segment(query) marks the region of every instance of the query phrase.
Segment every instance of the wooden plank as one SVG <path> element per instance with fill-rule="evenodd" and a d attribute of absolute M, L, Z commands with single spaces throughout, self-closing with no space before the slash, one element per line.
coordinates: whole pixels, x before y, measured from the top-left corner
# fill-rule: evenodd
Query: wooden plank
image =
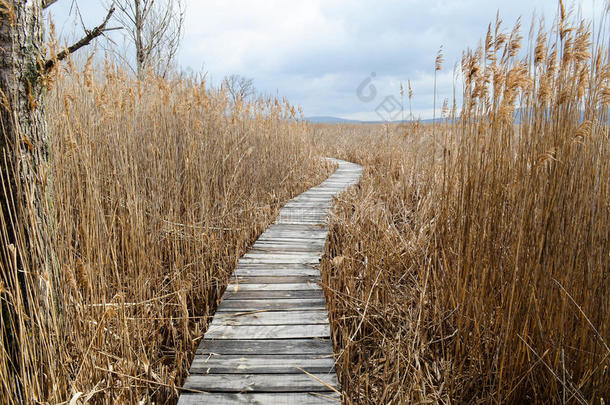
<path fill-rule="evenodd" d="M 198 394 L 185 392 L 180 397 L 178 405 L 200 405 L 204 404 L 225 405 L 250 405 L 254 404 L 277 405 L 340 405 L 341 399 L 338 394 L 329 392 L 319 393 L 306 393 L 302 392 L 288 393 L 196 393 Z"/>
<path fill-rule="evenodd" d="M 324 356 L 314 355 L 299 355 L 295 354 L 285 355 L 242 356 L 238 355 L 217 355 L 200 356 L 195 358 L 190 369 L 190 374 L 255 374 L 300 374 L 303 372 L 296 367 L 299 367 L 310 373 L 330 373 L 334 372 L 334 359 L 329 355 Z"/>
<path fill-rule="evenodd" d="M 317 201 L 332 201 L 336 193 L 304 193 L 296 197 L 289 201 L 302 201 L 306 200 Z"/>
<path fill-rule="evenodd" d="M 321 189 L 313 190 L 310 189 L 299 196 L 304 198 L 309 197 L 318 197 L 331 198 L 333 197 L 338 193 L 332 190 Z"/>
<path fill-rule="evenodd" d="M 308 214 L 325 215 L 329 213 L 329 209 L 315 205 L 311 207 L 284 207 L 280 210 L 280 214 Z"/>
<path fill-rule="evenodd" d="M 292 214 L 281 214 L 276 218 L 276 223 L 281 224 L 288 224 L 292 225 L 297 224 L 316 224 L 325 223 L 327 220 L 327 215 L 322 215 L 318 214 L 314 215 Z"/>
<path fill-rule="evenodd" d="M 238 269 L 292 269 L 296 270 L 309 269 L 316 269 L 317 267 L 316 265 L 300 263 L 289 263 L 279 264 L 267 263 L 269 264 L 261 263 L 250 263 L 248 264 L 244 264 L 238 267 Z"/>
<path fill-rule="evenodd" d="M 281 234 L 276 232 L 274 233 L 264 233 L 260 235 L 256 243 L 263 244 L 269 244 L 271 243 L 279 245 L 284 244 L 297 244 L 301 246 L 316 245 L 320 245 L 321 243 L 323 247 L 327 236 L 327 234 L 317 236 L 310 234 L 298 235 L 289 233 Z"/>
<path fill-rule="evenodd" d="M 277 230 L 273 231 L 265 232 L 259 236 L 260 241 L 276 240 L 295 243 L 300 243 L 304 244 L 311 243 L 317 243 L 324 242 L 328 234 L 327 232 L 318 232 L 296 231 L 286 231 Z M 291 224 L 285 224 L 288 225 L 293 225 Z"/>
<path fill-rule="evenodd" d="M 343 190 L 348 186 L 342 181 L 335 181 L 329 182 L 325 181 L 319 185 L 311 188 L 307 191 L 326 190 L 331 190 L 335 192 L 336 193 L 341 191 Z"/>
<path fill-rule="evenodd" d="M 247 283 L 241 284 L 233 282 L 227 286 L 227 291 L 237 292 L 242 291 L 279 291 L 288 290 L 320 290 L 321 286 L 317 283 L 312 282 L 304 283 L 286 283 L 274 284 L 276 283 L 264 284 Z"/>
<path fill-rule="evenodd" d="M 309 236 L 305 236 L 290 234 L 279 235 L 270 233 L 262 233 L 259 237 L 255 243 L 259 243 L 268 244 L 272 243 L 285 244 L 298 244 L 302 246 L 308 244 L 313 244 L 320 245 L 321 243 L 323 247 L 326 238 L 321 236 L 323 235 L 313 237 Z M 291 224 L 285 224 L 288 225 L 293 225 Z"/>
<path fill-rule="evenodd" d="M 295 211 L 280 212 L 280 213 L 276 220 L 277 224 L 286 224 L 280 221 L 291 219 L 289 220 L 317 221 L 317 223 L 324 223 L 328 215 L 325 213 L 307 213 L 299 212 L 295 210 Z"/>
<path fill-rule="evenodd" d="M 329 230 L 321 226 L 325 224 L 283 224 L 279 223 L 272 225 L 259 236 L 259 239 L 263 239 L 272 237 L 279 239 L 296 239 L 300 240 L 319 239 L 325 239 Z"/>
<path fill-rule="evenodd" d="M 308 375 L 303 373 L 301 374 L 226 374 L 194 375 L 189 376 L 185 384 L 185 388 L 214 392 L 288 392 L 326 392 L 331 391 L 329 387 L 318 380 L 320 380 L 332 386 L 337 386 L 337 379 L 336 374 L 316 374 Z"/>
<path fill-rule="evenodd" d="M 222 298 L 229 300 L 236 299 L 240 300 L 257 299 L 299 299 L 324 298 L 323 290 L 316 290 L 310 289 L 308 290 L 294 290 L 272 291 L 250 291 L 238 290 L 237 292 L 233 291 L 226 291 Z"/>
<path fill-rule="evenodd" d="M 280 213 L 276 220 L 276 224 L 289 225 L 296 225 L 294 224 L 290 224 L 284 221 L 311 221 L 311 224 L 316 224 L 325 223 L 327 219 L 328 215 L 326 214 L 312 214 L 294 213 L 288 212 L 290 213 Z"/>
<path fill-rule="evenodd" d="M 245 264 L 252 263 L 290 263 L 317 264 L 321 258 L 321 254 L 285 254 L 263 253 L 253 253 L 247 256 L 243 256 L 240 260 Z"/>
<path fill-rule="evenodd" d="M 209 328 L 205 335 L 205 339 L 268 339 L 272 338 L 277 339 L 330 337 L 330 327 L 328 323 L 323 325 L 271 325 L 249 326 L 220 326 L 213 328 Z"/>
<path fill-rule="evenodd" d="M 323 222 L 322 220 L 316 219 L 304 219 L 284 218 L 278 218 L 276 223 L 287 224 L 301 224 L 299 225 L 306 224 L 317 224 Z"/>
<path fill-rule="evenodd" d="M 311 208 L 316 208 L 327 209 L 329 210 L 332 206 L 332 201 L 326 202 L 328 203 L 312 202 L 301 202 L 292 200 L 290 201 L 284 205 L 282 209 L 291 208 L 300 208 L 304 209 Z"/>
<path fill-rule="evenodd" d="M 316 324 L 325 324 L 329 322 L 326 309 L 320 310 L 279 311 L 245 311 L 237 310 L 234 312 L 225 312 L 217 314 L 210 325 L 210 328 L 223 325 L 227 326 L 230 325 L 240 326 L 257 325 L 271 325 Z"/>
<path fill-rule="evenodd" d="M 332 190 L 321 189 L 313 190 L 312 191 L 311 189 L 307 191 L 294 198 L 293 200 L 305 197 L 316 197 L 332 199 L 332 198 L 338 193 Z"/>
<path fill-rule="evenodd" d="M 266 237 L 286 238 L 295 239 L 323 239 L 327 236 L 328 232 L 327 230 L 317 230 L 313 231 L 305 230 L 275 229 L 271 230 L 269 229 L 265 231 L 259 236 Z M 291 224 L 276 224 L 279 226 L 296 226 Z"/>
<path fill-rule="evenodd" d="M 324 246 L 325 239 L 317 238 L 313 241 L 312 238 L 304 237 L 289 236 L 273 237 L 261 234 L 255 243 L 258 244 L 279 244 L 277 245 L 286 244 L 298 244 L 302 246 L 308 244 L 315 245 L 320 245 Z"/>
<path fill-rule="evenodd" d="M 239 268 L 232 274 L 236 277 L 268 277 L 285 276 L 286 278 L 297 277 L 309 277 L 319 279 L 320 273 L 318 269 L 314 268 L 290 269 L 284 269 L 280 267 L 275 268 L 271 267 L 262 267 L 258 268 Z"/>
<path fill-rule="evenodd" d="M 319 298 L 303 299 L 247 299 L 243 300 L 237 299 L 225 299 L 222 301 L 217 309 L 217 313 L 224 312 L 244 311 L 267 310 L 271 311 L 276 310 L 280 310 L 284 311 L 293 310 L 322 309 L 326 309 L 326 303 L 324 297 L 320 296 Z"/>
<path fill-rule="evenodd" d="M 322 256 L 321 252 L 271 252 L 273 253 L 265 252 L 258 252 L 250 251 L 241 257 L 247 259 L 305 259 L 307 260 L 318 259 Z"/>
<path fill-rule="evenodd" d="M 234 272 L 234 277 L 232 277 L 232 284 L 289 284 L 312 283 L 317 283 L 321 282 L 321 277 L 318 275 L 302 276 L 283 276 L 284 272 L 276 272 L 276 276 L 237 276 Z"/>
<path fill-rule="evenodd" d="M 281 229 L 268 229 L 261 234 L 261 236 L 268 237 L 282 237 L 298 239 L 325 239 L 328 233 L 328 230 L 303 230 Z M 295 226 L 288 224 L 278 224 L 278 226 L 284 225 L 285 226 Z"/>
<path fill-rule="evenodd" d="M 252 247 L 252 250 L 256 252 L 263 252 L 272 253 L 276 251 L 280 252 L 284 251 L 289 252 L 289 251 L 296 252 L 323 252 L 325 244 L 325 240 L 315 241 L 300 241 L 298 242 L 294 241 L 278 240 L 277 242 L 261 240 L 256 242 Z"/>
<path fill-rule="evenodd" d="M 264 244 L 268 244 L 273 243 L 279 246 L 282 245 L 291 245 L 298 244 L 301 246 L 316 246 L 321 245 L 323 250 L 325 243 L 326 239 L 315 239 L 299 238 L 277 237 L 260 237 L 256 243 L 259 245 Z"/>
<path fill-rule="evenodd" d="M 295 264 L 316 264 L 320 262 L 320 257 L 292 257 L 288 256 L 284 257 L 262 256 L 258 258 L 241 258 L 238 263 L 238 266 L 242 264 L 265 264 L 269 263 L 288 264 L 294 263 Z"/>
<path fill-rule="evenodd" d="M 324 209 L 312 208 L 293 208 L 287 207 L 289 208 L 284 208 L 279 212 L 280 217 L 285 216 L 313 217 L 318 218 L 325 218 L 328 214 L 328 210 Z"/>
<path fill-rule="evenodd" d="M 270 225 L 266 230 L 273 231 L 277 230 L 288 231 L 292 231 L 313 232 L 320 231 L 327 232 L 327 230 L 324 226 L 318 225 L 280 225 L 274 224 L 276 225 Z"/>
<path fill-rule="evenodd" d="M 222 340 L 206 339 L 201 342 L 196 353 L 198 355 L 208 355 L 212 353 L 231 355 L 287 355 L 300 354 L 298 355 L 313 354 L 323 356 L 332 354 L 332 342 L 328 339 L 290 339 L 240 340 L 220 339 Z"/>
<path fill-rule="evenodd" d="M 292 213 L 288 213 L 282 214 L 281 212 L 276 219 L 276 223 L 279 224 L 294 225 L 293 223 L 289 223 L 286 221 L 294 221 L 292 222 L 303 221 L 303 222 L 310 221 L 307 223 L 316 224 L 325 223 L 328 216 L 325 214 L 312 214 Z"/>
<path fill-rule="evenodd" d="M 331 204 L 332 202 L 333 197 L 329 196 L 328 197 L 324 196 L 299 196 L 290 201 L 295 202 L 301 203 L 306 202 L 312 202 L 325 204 Z"/>
<path fill-rule="evenodd" d="M 292 246 L 269 244 L 267 246 L 259 244 L 257 246 L 256 244 L 248 251 L 251 253 L 267 253 L 265 254 L 274 253 L 315 253 L 319 254 L 322 247 L 323 249 L 323 244 L 313 245 L 308 245 L 304 246 L 301 244 L 293 244 Z"/>

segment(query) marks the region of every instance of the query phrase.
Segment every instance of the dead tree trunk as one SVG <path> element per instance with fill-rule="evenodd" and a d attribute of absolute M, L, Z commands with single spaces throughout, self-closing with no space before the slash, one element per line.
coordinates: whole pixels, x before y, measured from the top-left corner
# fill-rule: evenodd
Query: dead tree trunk
<path fill-rule="evenodd" d="M 0 189 L 2 216 L 0 220 L 0 278 L 3 284 L 2 311 L 3 323 L 0 327 L 4 345 L 8 353 L 12 370 L 4 370 L 19 375 L 22 366 L 19 361 L 20 342 L 18 332 L 25 329 L 30 307 L 41 304 L 54 305 L 50 302 L 30 302 L 31 293 L 29 286 L 42 287 L 43 296 L 49 299 L 53 272 L 50 267 L 48 200 L 49 187 L 48 166 L 49 141 L 45 125 L 42 81 L 44 54 L 43 2 L 39 0 L 0 0 Z"/>
<path fill-rule="evenodd" d="M 53 257 L 51 172 L 49 166 L 49 141 L 44 112 L 44 96 L 46 76 L 60 61 L 112 28 L 105 28 L 115 9 L 111 7 L 102 23 L 90 30 L 86 29 L 84 37 L 57 54 L 45 60 L 43 10 L 58 0 L 0 0 L 0 238 L 0 298 L 2 309 L 0 327 L 0 352 L 8 354 L 0 357 L 0 375 L 11 376 L 2 380 L 12 383 L 0 385 L 0 398 L 10 398 L 15 403 L 28 403 L 39 394 L 30 392 L 32 383 L 28 389 L 28 380 L 44 378 L 44 373 L 31 373 L 32 369 L 41 365 L 37 363 L 38 356 L 22 356 L 20 351 L 40 351 L 42 348 L 34 336 L 37 331 L 45 341 L 54 333 L 47 331 L 58 327 L 62 312 L 60 297 L 60 273 Z"/>
<path fill-rule="evenodd" d="M 3 216 L 5 220 L 7 243 L 16 249 L 23 248 L 32 249 L 28 252 L 22 251 L 16 256 L 23 264 L 44 274 L 48 271 L 46 254 L 41 252 L 48 224 L 46 212 L 49 181 L 48 168 L 49 141 L 44 116 L 42 77 L 44 73 L 44 33 L 41 0 L 17 0 L 4 3 L 0 0 L 3 5 L 0 17 L 0 86 L 2 101 L 0 111 L 0 124 L 3 132 L 0 140 L 3 187 L 4 198 L 2 204 Z M 31 226 L 35 227 L 28 232 L 23 232 Z"/>
<path fill-rule="evenodd" d="M 143 46 L 143 12 L 140 0 L 134 0 L 135 12 L 135 22 L 134 26 L 135 32 L 136 63 L 137 69 L 137 74 L 138 78 L 141 78 L 144 71 L 145 65 L 145 58 Z"/>

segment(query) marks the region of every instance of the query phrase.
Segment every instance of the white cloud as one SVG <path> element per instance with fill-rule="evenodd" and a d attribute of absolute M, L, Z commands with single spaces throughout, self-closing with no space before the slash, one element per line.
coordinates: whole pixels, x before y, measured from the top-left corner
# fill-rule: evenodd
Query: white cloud
<path fill-rule="evenodd" d="M 434 59 L 439 46 L 443 45 L 446 58 L 445 69 L 438 79 L 438 99 L 451 98 L 453 83 L 451 71 L 466 47 L 475 48 L 499 10 L 507 28 L 511 27 L 520 15 L 524 16 L 522 32 L 527 33 L 533 12 L 546 16 L 548 27 L 557 10 L 556 0 L 411 0 L 305 0 L 295 1 L 273 0 L 187 0 L 186 30 L 179 62 L 182 67 L 200 71 L 202 67 L 216 83 L 226 75 L 235 73 L 254 78 L 255 85 L 262 93 L 286 95 L 294 103 L 303 106 L 306 115 L 328 115 L 373 117 L 376 102 L 364 103 L 356 97 L 356 88 L 372 72 L 376 72 L 375 84 L 379 94 L 377 104 L 387 95 L 398 95 L 399 83 L 411 78 L 415 92 L 414 109 L 427 118 L 431 111 L 433 94 L 432 85 Z M 91 27 L 105 14 L 98 0 L 76 0 Z M 62 0 L 53 7 L 63 31 L 69 31 L 70 25 L 60 22 L 69 20 L 66 16 L 71 0 Z M 586 17 L 603 8 L 603 0 L 583 0 L 575 3 Z"/>

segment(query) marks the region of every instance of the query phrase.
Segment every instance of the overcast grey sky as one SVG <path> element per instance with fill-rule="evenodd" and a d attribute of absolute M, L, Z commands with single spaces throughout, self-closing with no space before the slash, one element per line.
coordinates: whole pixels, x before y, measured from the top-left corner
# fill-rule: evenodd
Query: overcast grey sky
<path fill-rule="evenodd" d="M 410 79 L 414 90 L 414 115 L 428 118 L 432 116 L 433 90 L 433 66 L 438 49 L 442 44 L 445 55 L 445 68 L 438 77 L 439 99 L 452 97 L 452 69 L 466 47 L 476 47 L 499 10 L 507 28 L 511 28 L 519 16 L 523 17 L 523 33 L 527 33 L 533 13 L 544 16 L 549 26 L 557 11 L 557 0 L 359 0 L 294 0 L 186 0 L 187 9 L 185 33 L 178 61 L 180 68 L 207 72 L 212 82 L 216 83 L 228 74 L 239 74 L 253 78 L 256 88 L 263 93 L 285 96 L 294 104 L 302 106 L 306 116 L 328 115 L 365 120 L 380 119 L 375 111 L 386 96 L 399 97 L 399 84 Z M 50 10 L 60 35 L 67 37 L 79 28 L 69 10 L 73 0 L 59 0 Z M 86 24 L 93 26 L 106 15 L 99 0 L 76 0 Z M 583 0 L 570 3 L 586 17 L 601 16 L 604 0 Z M 358 86 L 372 74 L 376 76 L 371 81 L 377 91 L 377 96 L 368 102 L 357 96 Z"/>

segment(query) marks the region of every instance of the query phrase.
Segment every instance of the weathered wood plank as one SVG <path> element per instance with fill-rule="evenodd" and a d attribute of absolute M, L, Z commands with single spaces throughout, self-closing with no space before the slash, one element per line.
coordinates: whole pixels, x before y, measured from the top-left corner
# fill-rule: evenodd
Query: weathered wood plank
<path fill-rule="evenodd" d="M 304 263 L 281 263 L 277 264 L 271 263 L 266 264 L 264 263 L 245 263 L 239 266 L 236 270 L 243 269 L 293 269 L 297 270 L 304 269 L 312 269 L 316 268 L 317 270 L 317 265 L 315 265 Z"/>
<path fill-rule="evenodd" d="M 300 354 L 298 355 L 313 354 L 323 356 L 332 354 L 332 342 L 328 339 L 278 339 L 250 340 L 242 339 L 238 340 L 224 339 L 219 340 L 209 339 L 204 339 L 200 344 L 196 353 L 198 355 L 208 355 L 212 353 L 230 355 L 289 355 Z"/>
<path fill-rule="evenodd" d="M 237 299 L 225 299 L 222 301 L 217 309 L 217 313 L 224 312 L 244 311 L 267 310 L 271 311 L 276 310 L 280 310 L 284 311 L 293 310 L 322 309 L 326 309 L 326 303 L 324 298 L 321 294 L 319 298 L 303 299 L 247 299 L 243 300 Z"/>
<path fill-rule="evenodd" d="M 316 219 L 321 223 L 329 213 L 325 210 L 315 210 L 300 208 L 283 208 L 279 214 L 279 218 L 285 217 L 302 218 L 309 218 Z"/>
<path fill-rule="evenodd" d="M 323 227 L 324 221 L 320 221 L 319 223 L 311 224 L 287 224 L 275 223 L 270 226 L 265 232 L 274 232 L 297 233 L 309 233 L 313 234 L 320 233 L 326 233 L 327 229 Z M 296 216 L 300 215 L 299 210 L 288 210 L 287 214 Z M 303 209 L 300 209 L 300 212 L 303 213 Z"/>
<path fill-rule="evenodd" d="M 231 284 L 289 284 L 314 283 L 319 283 L 321 279 L 320 275 L 302 276 L 283 276 L 281 272 L 276 272 L 276 276 L 255 276 L 251 275 L 247 276 L 240 276 L 235 273 L 231 280 Z"/>
<path fill-rule="evenodd" d="M 326 239 L 328 232 L 324 231 L 324 232 L 315 231 L 317 232 L 302 231 L 280 230 L 267 231 L 258 238 L 264 240 L 271 239 L 282 239 L 304 241 L 304 242 L 311 241 L 317 241 Z"/>
<path fill-rule="evenodd" d="M 258 239 L 264 238 L 262 240 L 268 239 L 272 234 L 272 232 L 283 232 L 284 234 L 279 236 L 275 236 L 275 239 L 286 239 L 290 240 L 292 239 L 300 241 L 307 241 L 313 239 L 318 239 L 322 238 L 318 236 L 312 238 L 313 233 L 309 233 L 306 231 L 295 231 L 300 232 L 306 236 L 297 235 L 290 231 L 282 231 L 278 230 L 278 231 L 274 230 L 269 232 L 261 233 Z M 293 226 L 292 224 L 276 224 L 278 225 Z"/>
<path fill-rule="evenodd" d="M 216 392 L 301 392 L 328 392 L 332 390 L 327 385 L 337 386 L 337 379 L 336 374 L 312 374 L 312 376 L 304 373 L 300 374 L 225 374 L 193 375 L 189 376 L 185 384 L 185 388 Z M 323 381 L 326 385 L 319 381 Z"/>
<path fill-rule="evenodd" d="M 320 262 L 320 258 L 310 257 L 288 257 L 290 256 L 282 257 L 275 257 L 267 256 L 269 257 L 251 258 L 243 258 L 239 260 L 238 264 L 265 264 L 267 263 L 288 264 L 292 263 L 297 264 L 316 264 Z"/>
<path fill-rule="evenodd" d="M 286 236 L 273 238 L 274 237 L 265 237 L 261 234 L 255 243 L 258 245 L 263 244 L 267 245 L 271 244 L 280 246 L 281 245 L 295 245 L 306 246 L 310 245 L 312 246 L 317 245 L 315 246 L 321 245 L 323 248 L 325 245 L 325 239 L 317 238 L 313 240 L 311 238 L 289 237 Z"/>
<path fill-rule="evenodd" d="M 278 249 L 285 249 L 289 253 L 293 248 L 295 253 L 308 253 L 315 252 L 317 249 L 323 249 L 326 238 L 304 238 L 276 236 L 269 235 L 269 237 L 261 238 L 253 245 L 253 248 L 266 247 L 272 247 Z M 296 249 L 308 249 L 308 251 L 300 252 Z M 316 251 L 321 254 L 320 250 Z"/>
<path fill-rule="evenodd" d="M 311 196 L 300 196 L 292 200 L 292 201 L 297 203 L 310 202 L 322 203 L 323 205 L 324 203 L 331 204 L 332 202 L 332 198 L 334 197 Z"/>
<path fill-rule="evenodd" d="M 319 231 L 327 232 L 326 227 L 321 224 L 313 225 L 287 225 L 273 224 L 268 227 L 266 231 L 273 231 L 277 230 L 288 231 L 314 232 Z"/>
<path fill-rule="evenodd" d="M 237 292 L 242 291 L 261 291 L 296 290 L 318 290 L 322 287 L 317 283 L 313 282 L 301 283 L 286 283 L 274 284 L 276 283 L 264 284 L 245 283 L 243 284 L 235 283 L 233 279 L 233 282 L 227 286 L 227 291 Z"/>
<path fill-rule="evenodd" d="M 336 192 L 332 190 L 329 191 L 324 189 L 312 190 L 311 189 L 306 192 L 302 193 L 299 197 L 303 198 L 308 197 L 315 197 L 328 198 L 332 199 L 336 194 Z"/>
<path fill-rule="evenodd" d="M 184 392 L 180 397 L 178 405 L 201 405 L 205 404 L 224 405 L 250 405 L 254 404 L 277 405 L 339 405 L 341 402 L 340 396 L 335 393 L 326 392 L 322 393 L 305 393 L 301 392 L 291 393 L 205 393 L 197 394 Z"/>
<path fill-rule="evenodd" d="M 277 223 L 288 224 L 305 224 L 318 223 L 321 221 L 317 220 L 295 219 L 287 219 L 283 218 L 285 219 L 278 219 Z"/>
<path fill-rule="evenodd" d="M 328 323 L 321 325 L 271 325 L 249 326 L 226 326 L 210 327 L 205 335 L 205 339 L 269 339 L 271 338 L 278 339 L 330 337 L 330 327 Z"/>
<path fill-rule="evenodd" d="M 310 289 L 308 290 L 295 290 L 273 291 L 250 291 L 238 290 L 237 292 L 233 291 L 226 291 L 222 299 L 231 300 L 236 299 L 240 300 L 257 299 L 301 299 L 320 298 L 324 298 L 323 290 L 314 290 Z"/>
<path fill-rule="evenodd" d="M 214 317 L 210 327 L 234 325 L 236 326 L 263 325 L 324 324 L 328 323 L 328 316 L 326 310 L 309 310 L 287 311 L 245 311 L 237 310 L 234 312 L 225 312 L 219 313 Z"/>
<path fill-rule="evenodd" d="M 285 207 L 280 210 L 280 214 L 296 214 L 327 215 L 330 209 L 325 208 L 321 208 L 316 205 L 311 207 Z"/>
<path fill-rule="evenodd" d="M 298 369 L 298 367 L 310 373 L 323 373 L 325 374 L 334 372 L 334 359 L 328 355 L 324 356 L 314 355 L 299 355 L 295 354 L 287 355 L 256 355 L 242 356 L 213 354 L 206 356 L 200 356 L 195 358 L 190 369 L 190 374 L 213 374 L 217 373 L 226 374 L 300 374 L 304 371 Z"/>
<path fill-rule="evenodd" d="M 289 208 L 300 208 L 304 209 L 313 208 L 319 208 L 331 210 L 330 209 L 332 206 L 332 201 L 326 202 L 328 203 L 312 202 L 302 202 L 291 200 L 290 202 L 286 203 L 282 209 Z"/>
<path fill-rule="evenodd" d="M 307 246 L 299 245 L 294 244 L 293 246 L 277 245 L 270 244 L 266 245 L 258 245 L 254 246 L 250 249 L 249 253 L 265 253 L 267 254 L 276 252 L 281 254 L 296 253 L 318 253 L 321 246 L 317 245 L 311 245 Z"/>
<path fill-rule="evenodd" d="M 325 245 L 325 240 L 294 240 L 281 238 L 277 239 L 258 240 L 252 247 L 255 249 L 261 248 L 292 249 L 318 249 L 323 250 Z"/>
<path fill-rule="evenodd" d="M 278 259 L 276 260 L 285 259 L 298 259 L 313 260 L 321 258 L 321 252 L 275 252 L 271 253 L 267 252 L 258 252 L 250 251 L 242 256 L 243 259 Z"/>
<path fill-rule="evenodd" d="M 285 276 L 286 278 L 295 277 L 309 277 L 318 279 L 320 276 L 319 270 L 315 268 L 291 269 L 284 269 L 281 267 L 275 268 L 271 267 L 263 267 L 259 268 L 239 268 L 234 274 L 235 277 L 270 277 Z"/>
<path fill-rule="evenodd" d="M 313 239 L 325 239 L 328 233 L 326 230 L 322 231 L 316 230 L 317 231 L 297 230 L 289 230 L 275 229 L 273 230 L 269 230 L 264 232 L 260 237 L 267 238 L 279 238 L 302 239 L 306 240 Z M 289 226 L 292 224 L 278 224 L 283 225 Z"/>
<path fill-rule="evenodd" d="M 293 224 L 289 224 L 283 221 L 289 220 L 298 221 L 311 221 L 312 224 L 323 223 L 327 217 L 327 213 L 313 213 L 291 212 L 281 212 L 276 219 L 276 223 L 281 224 L 295 225 Z"/>

